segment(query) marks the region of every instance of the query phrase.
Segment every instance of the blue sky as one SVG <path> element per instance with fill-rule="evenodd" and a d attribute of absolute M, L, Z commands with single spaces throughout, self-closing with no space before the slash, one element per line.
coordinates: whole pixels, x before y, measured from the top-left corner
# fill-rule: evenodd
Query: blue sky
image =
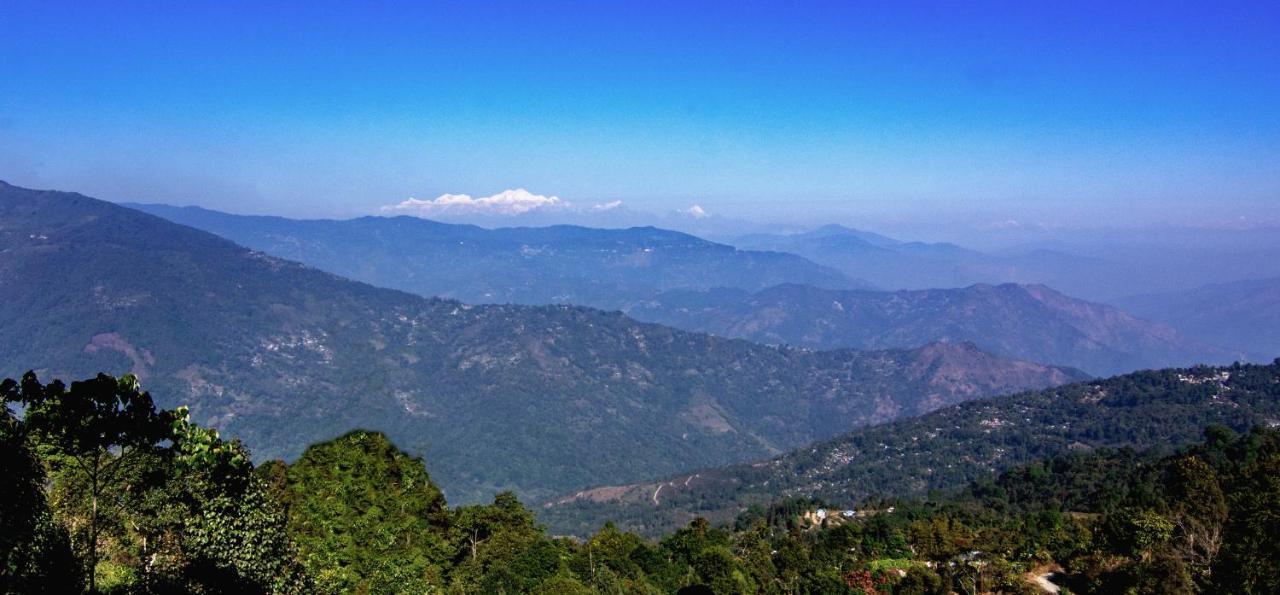
<path fill-rule="evenodd" d="M 101 198 L 202 205 L 230 211 L 310 216 L 362 215 L 412 196 L 428 199 L 447 192 L 483 196 L 519 186 L 581 205 L 618 200 L 633 208 L 658 212 L 700 204 L 710 212 L 749 218 L 890 225 L 909 223 L 977 226 L 1010 220 L 1076 225 L 1280 220 L 1280 5 L 1275 2 L 934 2 L 580 2 L 289 3 L 279 2 L 8 2 L 0 17 L 0 179 L 25 185 L 78 190 Z"/>

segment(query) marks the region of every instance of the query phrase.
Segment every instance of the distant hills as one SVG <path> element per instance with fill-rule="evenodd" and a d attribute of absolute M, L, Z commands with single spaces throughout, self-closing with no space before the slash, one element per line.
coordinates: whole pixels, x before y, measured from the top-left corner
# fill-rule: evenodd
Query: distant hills
<path fill-rule="evenodd" d="M 130 205 L 169 220 L 208 231 L 257 250 L 371 284 L 473 303 L 570 304 L 622 310 L 635 318 L 681 328 L 768 343 L 784 343 L 816 349 L 851 348 L 912 348 L 937 340 L 970 341 L 995 355 L 1075 367 L 1097 374 L 1121 373 L 1143 368 L 1234 361 L 1240 354 L 1183 338 L 1167 327 L 1142 321 L 1111 307 L 1073 299 L 1045 287 L 1005 285 L 881 293 L 867 291 L 869 284 L 805 258 L 771 250 L 801 247 L 839 267 L 849 264 L 838 255 L 874 255 L 887 269 L 939 276 L 939 285 L 963 280 L 964 262 L 993 262 L 992 257 L 952 245 L 903 242 L 882 235 L 831 225 L 793 236 L 755 235 L 743 240 L 764 250 L 739 250 L 682 233 L 653 228 L 597 229 L 568 226 L 487 229 L 407 217 L 368 217 L 341 221 L 231 215 L 193 207 Z M 900 259 L 926 258 L 929 264 L 907 263 Z"/>
<path fill-rule="evenodd" d="M 964 343 L 936 344 L 913 350 L 815 352 L 803 349 L 771 347 L 640 323 L 619 314 L 579 307 L 473 306 L 365 285 L 248 249 L 205 232 L 78 194 L 24 189 L 0 183 L 0 282 L 6 291 L 0 306 L 0 372 L 11 377 L 33 367 L 44 377 L 81 378 L 100 371 L 134 371 L 167 407 L 186 402 L 197 419 L 245 440 L 259 458 L 294 457 L 308 444 L 361 427 L 380 431 L 433 462 L 433 473 L 454 502 L 472 502 L 507 488 L 535 498 L 604 483 L 620 483 L 769 455 L 860 426 L 921 413 L 972 398 L 1080 379 L 1078 371 L 994 357 Z"/>
<path fill-rule="evenodd" d="M 1196 336 L 1225 345 L 1238 346 L 1253 353 L 1254 357 L 1267 358 L 1280 355 L 1280 277 L 1208 285 L 1185 291 L 1139 295 L 1117 300 L 1118 304 L 1142 316 L 1163 322 L 1191 336 Z"/>
<path fill-rule="evenodd" d="M 1046 249 L 1037 249 L 1007 254 L 991 254 L 948 243 L 933 243 L 897 240 L 883 235 L 836 225 L 828 225 L 796 234 L 751 234 L 727 241 L 742 249 L 771 250 L 796 254 L 887 289 L 919 289 L 960 287 L 981 283 L 993 284 L 1016 283 L 1046 284 L 1073 295 L 1093 296 L 1099 283 L 1113 283 L 1112 278 L 1121 274 L 1113 262 Z"/>
<path fill-rule="evenodd" d="M 932 490 L 958 489 L 988 474 L 1063 453 L 1101 448 L 1168 449 L 1195 442 L 1208 425 L 1221 424 L 1240 431 L 1255 425 L 1280 426 L 1280 358 L 1274 364 L 1148 371 L 956 405 L 919 417 L 861 429 L 767 460 L 681 474 L 658 481 L 578 491 L 545 505 L 541 515 L 555 533 L 576 534 L 593 530 L 608 518 L 623 527 L 654 534 L 702 515 L 714 521 L 729 521 L 753 504 L 764 504 L 782 497 L 818 497 L 833 505 L 852 508 L 872 497 L 920 497 Z"/>
<path fill-rule="evenodd" d="M 297 220 L 275 217 L 233 215 L 192 207 L 132 204 L 130 207 L 227 238 L 241 245 L 359 281 L 424 295 L 458 299 L 467 303 L 572 304 L 619 310 L 669 289 L 727 287 L 756 290 L 780 283 L 797 283 L 830 288 L 871 288 L 870 284 L 791 254 L 737 249 L 682 233 L 649 227 L 600 229 L 564 225 L 493 229 L 407 217 L 366 217 L 348 220 Z"/>
<path fill-rule="evenodd" d="M 787 344 L 817 349 L 848 348 L 872 349 L 901 348 L 939 340 L 968 341 L 987 351 L 1007 357 L 1072 366 L 1100 375 L 1196 363 L 1230 363 L 1239 355 L 1187 339 L 1169 327 L 1141 320 L 1113 307 L 1071 298 L 1042 285 L 975 285 L 963 288 L 888 292 L 831 290 L 790 284 L 753 292 L 731 289 L 668 291 L 627 311 L 631 316 L 680 328 L 774 344 Z"/>

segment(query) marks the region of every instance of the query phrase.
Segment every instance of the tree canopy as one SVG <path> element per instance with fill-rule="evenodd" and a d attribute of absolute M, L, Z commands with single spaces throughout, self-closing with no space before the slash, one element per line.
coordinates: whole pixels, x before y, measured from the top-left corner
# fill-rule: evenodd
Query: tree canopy
<path fill-rule="evenodd" d="M 654 540 L 607 523 L 581 540 L 552 536 L 515 494 L 501 493 L 490 503 L 450 509 L 422 463 L 377 432 L 355 431 L 311 447 L 293 464 L 275 461 L 254 468 L 244 447 L 190 421 L 185 409 L 157 410 L 134 378 L 102 376 L 67 387 L 56 381 L 46 385 L 31 375 L 1 385 L 6 404 L 0 424 L 4 489 L 0 509 L 0 592 L 14 593 L 95 591 L 117 593 L 827 593 L 873 594 L 1026 593 L 1041 579 L 1079 593 L 1275 593 L 1280 586 L 1280 554 L 1273 536 L 1280 532 L 1280 431 L 1259 426 L 1240 434 L 1224 426 L 1208 426 L 1197 444 L 1166 450 L 1098 449 L 1061 454 L 976 479 L 965 487 L 920 498 L 869 497 L 842 511 L 814 497 L 792 497 L 748 509 L 723 526 L 699 518 Z"/>

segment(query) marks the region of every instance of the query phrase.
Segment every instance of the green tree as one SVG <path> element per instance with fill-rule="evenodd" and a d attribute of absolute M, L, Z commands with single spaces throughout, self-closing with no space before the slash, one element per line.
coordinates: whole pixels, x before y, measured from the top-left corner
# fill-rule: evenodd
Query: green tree
<path fill-rule="evenodd" d="M 449 518 L 442 493 L 431 481 L 421 460 L 398 450 L 382 433 L 355 431 L 328 442 L 313 445 L 285 471 L 285 500 L 289 508 L 289 530 L 309 570 L 323 589 L 339 592 L 422 592 L 444 584 L 444 569 L 451 553 L 448 544 Z"/>
<path fill-rule="evenodd" d="M 1280 593 L 1280 526 L 1280 455 L 1274 444 L 1280 441 L 1272 434 L 1271 444 L 1243 469 L 1239 479 L 1230 496 L 1230 518 L 1224 532 L 1222 554 L 1213 570 L 1213 580 L 1221 592 L 1257 593 Z"/>
<path fill-rule="evenodd" d="M 752 526 L 743 528 L 735 534 L 732 547 L 736 558 L 738 559 L 750 581 L 767 591 L 775 588 L 780 581 L 777 569 L 773 561 L 773 551 L 768 528 L 761 521 Z"/>
<path fill-rule="evenodd" d="M 697 553 L 691 561 L 691 565 L 698 578 L 699 583 L 706 585 L 715 593 L 750 593 L 756 590 L 754 586 L 740 567 L 732 552 L 728 547 L 721 545 L 715 545 L 707 548 Z"/>
<path fill-rule="evenodd" d="M 1148 559 L 1154 550 L 1166 544 L 1173 535 L 1174 525 L 1168 518 L 1154 511 L 1146 509 L 1137 510 L 1126 509 L 1108 517 L 1104 526 L 1105 535 L 1111 545 L 1118 553 L 1137 559 Z"/>
<path fill-rule="evenodd" d="M 566 576 L 555 576 L 546 580 L 533 591 L 534 595 L 591 595 L 596 592 L 579 581 L 575 578 Z"/>
<path fill-rule="evenodd" d="M 7 378 L 0 386 L 5 402 L 19 402 L 25 407 L 24 424 L 38 442 L 51 448 L 61 461 L 66 461 L 86 482 L 90 509 L 84 546 L 87 556 L 87 571 L 90 591 L 96 591 L 96 574 L 99 557 L 100 501 L 103 492 L 120 480 L 123 469 L 139 454 L 150 451 L 156 443 L 168 437 L 170 417 L 157 413 L 151 395 L 141 390 L 137 378 L 129 374 L 118 379 L 102 373 L 92 380 L 73 382 L 69 391 L 59 380 L 43 386 L 32 372 L 27 372 L 19 383 Z"/>
<path fill-rule="evenodd" d="M 185 408 L 160 412 L 131 375 L 118 379 L 102 374 L 91 380 L 72 383 L 70 391 L 58 380 L 44 386 L 29 372 L 20 383 L 7 379 L 0 387 L 6 401 L 23 403 L 27 412 L 22 422 L 6 422 L 26 433 L 41 450 L 43 460 L 53 471 L 45 489 L 59 525 L 78 527 L 82 554 L 78 562 L 90 576 L 90 591 L 104 587 L 159 592 L 219 593 L 224 592 L 303 592 L 308 584 L 288 539 L 283 511 L 254 473 L 247 451 L 238 442 L 221 440 L 216 431 L 191 423 Z M 98 581 L 98 572 L 111 581 Z"/>
<path fill-rule="evenodd" d="M 514 494 L 504 491 L 496 496 L 492 504 L 462 507 L 453 513 L 451 527 L 454 568 L 451 578 L 451 587 L 464 592 L 517 592 L 532 588 L 547 572 L 547 564 L 532 564 L 527 559 L 523 565 L 527 568 L 541 568 L 540 576 L 517 577 L 505 571 L 545 538 L 532 513 L 522 505 Z M 534 554 L 545 562 L 550 551 L 541 548 Z"/>
<path fill-rule="evenodd" d="M 967 549 L 970 544 L 967 528 L 960 523 L 944 515 L 940 515 L 927 520 L 922 518 L 913 522 L 907 527 L 907 539 L 914 547 L 917 554 L 928 559 L 945 559 L 958 554 Z"/>
<path fill-rule="evenodd" d="M 214 443 L 209 450 L 220 453 L 209 458 L 197 457 L 201 464 L 194 467 L 192 460 L 180 465 L 184 472 L 174 475 L 174 481 L 180 484 L 184 514 L 179 524 L 165 530 L 182 534 L 181 548 L 185 563 L 179 576 L 183 589 L 192 592 L 250 592 L 301 593 L 312 592 L 311 585 L 287 532 L 287 517 L 281 503 L 273 498 L 264 481 L 252 473 L 247 454 L 238 443 Z M 230 464 L 234 461 L 246 461 L 242 464 Z"/>
<path fill-rule="evenodd" d="M 1173 547 L 1176 554 L 1200 580 L 1206 578 L 1222 544 L 1223 527 L 1228 517 L 1227 503 L 1215 471 L 1202 459 L 1193 454 L 1173 461 L 1168 472 L 1166 497 L 1171 504 L 1171 515 L 1175 525 Z"/>
<path fill-rule="evenodd" d="M 45 474 L 42 466 L 27 442 L 23 425 L 6 405 L 0 413 L 0 593 L 62 593 L 80 591 L 81 580 L 65 529 L 54 521 L 44 492 Z"/>
<path fill-rule="evenodd" d="M 938 574 L 928 569 L 914 566 L 906 570 L 906 574 L 894 587 L 894 595 L 937 595 L 945 592 L 943 588 L 943 580 Z"/>
<path fill-rule="evenodd" d="M 792 529 L 781 541 L 776 544 L 776 553 L 772 559 L 777 570 L 778 579 L 784 591 L 793 592 L 799 590 L 805 579 L 811 576 L 815 570 L 808 545 L 798 529 Z"/>
<path fill-rule="evenodd" d="M 608 591 L 603 578 L 608 577 L 630 593 L 658 589 L 648 581 L 650 576 L 661 579 L 665 573 L 664 561 L 652 551 L 652 546 L 635 534 L 618 530 L 612 523 L 608 523 L 578 548 L 571 567 L 577 575 L 584 577 L 589 584 L 603 591 Z"/>

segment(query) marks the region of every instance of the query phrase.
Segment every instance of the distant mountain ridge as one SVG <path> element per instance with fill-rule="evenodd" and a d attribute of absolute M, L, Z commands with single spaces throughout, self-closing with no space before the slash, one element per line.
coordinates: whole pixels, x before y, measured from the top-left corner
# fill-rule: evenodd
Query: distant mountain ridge
<path fill-rule="evenodd" d="M 1208 285 L 1184 291 L 1133 296 L 1116 300 L 1119 305 L 1148 318 L 1163 322 L 1189 335 L 1197 336 L 1226 345 L 1235 345 L 1252 352 L 1256 358 L 1264 359 L 1280 355 L 1280 277 Z"/>
<path fill-rule="evenodd" d="M 922 497 L 932 490 L 957 489 L 987 475 L 1058 454 L 1098 448 L 1171 449 L 1196 441 L 1208 425 L 1221 424 L 1241 432 L 1255 425 L 1280 426 L 1280 361 L 1271 364 L 1148 371 L 1020 394 L 961 403 L 922 416 L 864 428 L 766 460 L 695 471 L 645 483 L 605 486 L 575 492 L 546 503 L 540 515 L 555 533 L 578 534 L 590 531 L 608 519 L 622 527 L 652 534 L 683 525 L 696 516 L 726 523 L 753 504 L 766 504 L 785 497 L 817 497 L 835 506 L 851 508 L 868 498 L 880 496 L 902 498 Z"/>
<path fill-rule="evenodd" d="M 0 285 L 0 333 L 11 339 L 0 346 L 0 374 L 14 376 L 34 367 L 45 380 L 133 370 L 164 405 L 190 404 L 195 418 L 245 440 L 257 456 L 292 458 L 310 444 L 361 427 L 380 431 L 433 462 L 433 474 L 455 502 L 473 502 L 508 488 L 535 498 L 595 484 L 638 480 L 696 467 L 757 458 L 862 425 L 919 413 L 980 396 L 1071 381 L 1084 376 L 1077 371 L 997 358 L 962 343 L 877 352 L 784 349 L 684 332 L 582 307 L 475 306 L 372 287 L 238 246 L 214 235 L 127 208 L 71 193 L 29 190 L 0 183 Z"/>
<path fill-rule="evenodd" d="M 1098 259 L 1042 249 L 1008 254 L 991 254 L 944 242 L 902 241 L 875 233 L 836 225 L 827 225 L 807 232 L 794 234 L 752 234 L 724 240 L 743 249 L 780 251 L 799 255 L 889 290 L 963 287 L 975 284 L 1046 284 L 1072 295 L 1095 296 L 1094 285 L 1105 279 L 1109 283 L 1124 273 L 1114 264 Z"/>
<path fill-rule="evenodd" d="M 849 348 L 870 349 L 899 348 L 940 340 L 971 341 L 984 350 L 1006 357 L 1071 366 L 1099 375 L 1129 372 L 1138 369 L 1202 363 L 1231 363 L 1238 354 L 1190 340 L 1166 326 L 1138 319 L 1114 307 L 1071 298 L 1042 285 L 975 285 L 963 288 L 888 292 L 822 289 L 788 283 L 753 293 L 731 289 L 669 291 L 626 311 L 635 318 L 677 327 L 772 344 L 787 344 L 817 349 Z"/>
<path fill-rule="evenodd" d="M 299 261 L 332 273 L 421 295 L 449 297 L 472 303 L 571 304 L 621 310 L 640 319 L 692 330 L 768 343 L 785 343 L 817 349 L 851 348 L 912 348 L 937 340 L 969 341 L 1005 357 L 1076 367 L 1097 374 L 1121 373 L 1145 367 L 1230 362 L 1238 355 L 1187 340 L 1167 328 L 1137 320 L 1111 308 L 1068 298 L 1044 287 L 987 286 L 874 295 L 841 290 L 868 288 L 843 274 L 791 254 L 738 250 L 682 233 L 653 228 L 595 229 L 570 226 L 487 229 L 407 217 L 367 217 L 349 220 L 294 220 L 276 217 L 230 215 L 193 207 L 134 205 L 138 209 L 205 230 L 281 258 Z M 953 245 L 906 242 L 836 224 L 786 238 L 823 242 L 824 252 L 845 253 L 854 248 L 872 253 L 986 256 Z M 832 311 L 830 304 L 848 302 L 848 310 Z"/>
<path fill-rule="evenodd" d="M 788 253 L 741 250 L 678 232 L 650 227 L 599 229 L 564 225 L 487 229 L 471 225 L 442 223 L 415 217 L 365 217 L 347 220 L 297 220 L 278 217 L 232 215 L 194 207 L 131 204 L 127 206 L 218 235 L 245 246 L 360 281 L 422 295 L 458 299 L 467 303 L 572 304 L 619 310 L 666 290 L 680 288 L 736 287 L 754 290 L 786 282 L 838 288 L 872 288 L 870 284 Z"/>
<path fill-rule="evenodd" d="M 750 234 L 737 238 L 737 242 L 746 245 L 767 245 L 771 244 L 782 245 L 796 241 L 831 239 L 829 238 L 843 239 L 844 244 L 850 246 L 869 246 L 883 248 L 901 245 L 908 243 L 881 234 L 852 228 L 837 224 L 827 224 L 807 231 L 789 235 L 771 234 Z"/>

